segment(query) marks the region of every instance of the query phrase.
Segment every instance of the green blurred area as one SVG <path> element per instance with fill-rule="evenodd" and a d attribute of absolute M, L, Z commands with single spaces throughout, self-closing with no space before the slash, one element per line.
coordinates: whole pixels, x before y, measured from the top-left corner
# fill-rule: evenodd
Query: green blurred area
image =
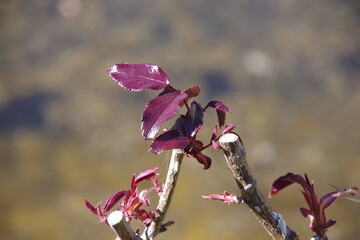
<path fill-rule="evenodd" d="M 200 84 L 201 93 L 197 100 L 204 104 L 211 100 L 220 100 L 234 112 L 228 116 L 227 123 L 237 123 L 236 132 L 241 135 L 246 147 L 248 161 L 265 195 L 274 179 L 290 171 L 299 174 L 308 173 L 321 196 L 335 189 L 330 184 L 342 189 L 348 186 L 360 186 L 360 7 L 358 1 L 344 1 L 328 0 L 321 1 L 207 0 L 177 1 L 121 0 L 85 1 L 75 0 L 37 1 L 3 0 L 0 7 L 0 200 L 3 216 L 0 221 L 0 239 L 114 239 L 112 231 L 101 223 L 84 205 L 84 197 L 94 204 L 105 200 L 114 192 L 128 188 L 132 174 L 156 166 L 160 166 L 161 180 L 165 179 L 170 153 L 164 153 L 157 156 L 147 152 L 150 142 L 142 140 L 140 128 L 141 113 L 147 102 L 159 92 L 149 91 L 131 93 L 120 88 L 105 73 L 114 62 L 151 63 L 161 66 L 169 76 L 172 86 L 185 89 Z M 213 159 L 213 166 L 205 172 L 195 159 L 185 159 L 179 181 L 167 219 L 176 223 L 156 239 L 270 239 L 266 233 L 247 209 L 241 206 L 228 206 L 219 202 L 202 200 L 201 195 L 238 191 L 220 151 L 206 151 Z M 328 211 L 328 217 L 338 221 L 329 231 L 329 239 L 356 239 L 360 234 L 360 204 L 340 197 Z M 297 186 L 293 186 L 269 201 L 303 239 L 311 239 L 312 233 L 308 229 L 308 220 L 302 217 L 299 210 L 305 203 Z M 208 142 L 216 117 L 215 112 L 208 111 L 201 139 Z M 142 226 L 134 222 L 134 228 Z"/>

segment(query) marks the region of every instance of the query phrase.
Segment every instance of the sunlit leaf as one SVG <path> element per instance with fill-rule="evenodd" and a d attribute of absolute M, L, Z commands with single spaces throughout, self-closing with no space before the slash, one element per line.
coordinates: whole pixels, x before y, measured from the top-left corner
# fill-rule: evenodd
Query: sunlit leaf
<path fill-rule="evenodd" d="M 231 125 L 227 125 L 223 131 L 222 134 L 228 133 L 229 132 L 233 130 L 236 126 L 235 124 L 229 124 Z"/>
<path fill-rule="evenodd" d="M 172 118 L 176 114 L 179 104 L 179 102 L 187 97 L 187 94 L 181 91 L 166 91 L 161 94 L 157 97 L 149 101 L 143 113 L 142 122 L 142 134 L 145 139 L 150 139 L 154 138 L 158 131 L 162 123 Z"/>
<path fill-rule="evenodd" d="M 97 215 L 97 211 L 96 208 L 85 199 L 84 200 L 86 205 L 88 209 L 92 212 Z"/>
<path fill-rule="evenodd" d="M 125 196 L 127 191 L 120 191 L 116 193 L 109 197 L 108 199 L 105 203 L 104 208 L 104 212 L 106 212 L 110 210 L 121 198 Z"/>
<path fill-rule="evenodd" d="M 108 75 L 110 75 L 119 85 L 128 90 L 135 91 L 140 91 L 144 89 L 149 89 L 158 90 L 163 88 L 169 84 L 169 79 L 165 72 L 161 68 L 156 65 L 150 64 L 133 64 L 119 63 L 121 64 L 116 64 L 111 67 L 107 70 Z"/>
<path fill-rule="evenodd" d="M 154 172 L 159 169 L 157 168 L 159 167 L 157 167 L 143 171 L 140 173 L 138 175 L 135 180 L 136 183 L 138 183 L 144 180 L 151 180 L 154 176 L 158 175 Z"/>

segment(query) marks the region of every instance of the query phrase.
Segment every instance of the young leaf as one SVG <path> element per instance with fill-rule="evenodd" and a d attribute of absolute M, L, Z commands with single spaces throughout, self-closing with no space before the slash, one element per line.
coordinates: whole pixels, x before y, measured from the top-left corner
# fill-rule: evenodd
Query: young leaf
<path fill-rule="evenodd" d="M 210 101 L 205 108 L 204 111 L 209 107 L 215 108 L 217 110 L 223 111 L 225 112 L 232 113 L 230 109 L 223 104 L 221 103 L 223 102 L 217 101 Z"/>
<path fill-rule="evenodd" d="M 149 101 L 143 112 L 142 123 L 142 134 L 145 139 L 150 139 L 154 138 L 158 131 L 162 123 L 172 118 L 176 114 L 179 104 L 179 102 L 187 97 L 187 94 L 182 91 L 166 91 L 161 94 L 157 97 Z"/>
<path fill-rule="evenodd" d="M 221 146 L 216 143 L 217 142 L 213 140 L 211 141 L 213 148 L 218 150 L 223 149 Z"/>
<path fill-rule="evenodd" d="M 196 155 L 195 153 L 195 157 L 198 161 L 200 163 L 204 165 L 204 170 L 210 168 L 211 164 L 211 158 L 201 153 L 197 153 Z"/>
<path fill-rule="evenodd" d="M 96 207 L 98 218 L 99 216 L 100 221 L 107 224 L 107 220 L 106 222 L 107 218 L 105 214 L 104 214 L 101 208 L 101 202 L 99 202 Z"/>
<path fill-rule="evenodd" d="M 154 168 L 143 171 L 139 173 L 135 180 L 136 183 L 138 183 L 144 180 L 150 180 L 155 176 L 158 174 L 154 172 L 158 170 L 158 167 L 156 167 Z"/>
<path fill-rule="evenodd" d="M 116 193 L 109 197 L 107 201 L 105 202 L 104 209 L 103 211 L 106 212 L 110 210 L 120 199 L 126 195 L 126 191 L 120 191 Z"/>
<path fill-rule="evenodd" d="M 231 110 L 219 101 L 210 101 L 204 109 L 205 112 L 208 107 L 210 107 L 215 108 L 218 116 L 219 126 L 222 127 L 225 123 L 225 112 L 231 113 Z"/>
<path fill-rule="evenodd" d="M 230 194 L 225 191 L 221 194 L 212 194 L 208 196 L 206 196 L 202 195 L 202 198 L 209 200 L 221 200 L 223 202 L 228 204 L 229 206 L 232 203 L 240 203 L 241 200 L 234 194 Z"/>
<path fill-rule="evenodd" d="M 150 147 L 150 151 L 156 154 L 158 154 L 165 150 L 176 149 L 185 149 L 189 144 L 191 140 L 191 138 L 187 136 L 185 136 L 180 132 L 176 130 L 171 130 L 164 133 L 158 137 L 151 143 Z"/>
<path fill-rule="evenodd" d="M 233 130 L 236 126 L 235 124 L 229 124 L 231 125 L 227 125 L 223 131 L 222 134 L 223 135 Z"/>
<path fill-rule="evenodd" d="M 200 90 L 199 86 L 195 86 L 195 87 L 190 88 L 186 90 L 185 89 L 185 93 L 189 96 L 187 98 L 180 102 L 180 106 L 184 105 L 186 101 L 187 102 L 190 99 L 194 97 L 198 96 L 199 92 L 200 94 Z"/>
<path fill-rule="evenodd" d="M 280 177 L 276 180 L 275 180 L 270 189 L 269 198 L 273 197 L 275 195 L 281 190 L 294 183 L 293 181 L 289 181 L 288 178 L 293 176 L 296 174 L 290 173 L 289 173 L 285 175 Z"/>
<path fill-rule="evenodd" d="M 197 133 L 202 126 L 203 122 L 203 111 L 201 105 L 199 104 L 195 101 L 193 101 L 191 105 L 190 109 L 187 113 L 185 117 L 184 123 L 184 127 L 186 134 L 192 137 Z"/>
<path fill-rule="evenodd" d="M 133 64 L 119 63 L 121 64 L 116 64 L 107 70 L 108 75 L 112 77 L 120 86 L 128 90 L 135 91 L 140 91 L 145 89 L 149 89 L 158 90 L 163 88 L 169 84 L 169 79 L 165 72 L 161 68 L 156 65 L 150 64 Z"/>
<path fill-rule="evenodd" d="M 347 193 L 350 194 L 360 194 L 359 190 L 355 187 L 348 187 L 350 188 L 346 188 L 344 191 L 340 192 L 341 191 L 336 192 L 332 192 L 327 194 L 320 199 L 320 207 L 321 209 L 325 209 L 328 207 L 340 196 Z"/>
<path fill-rule="evenodd" d="M 85 199 L 84 200 L 86 205 L 88 209 L 92 212 L 97 215 L 97 209 Z"/>

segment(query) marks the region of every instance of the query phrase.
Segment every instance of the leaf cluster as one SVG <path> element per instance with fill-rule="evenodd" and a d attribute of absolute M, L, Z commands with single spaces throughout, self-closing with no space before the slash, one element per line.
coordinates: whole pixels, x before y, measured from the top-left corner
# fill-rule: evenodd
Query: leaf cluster
<path fill-rule="evenodd" d="M 211 101 L 203 108 L 197 101 L 193 101 L 189 104 L 189 100 L 197 96 L 200 92 L 200 88 L 197 86 L 187 89 L 176 89 L 170 85 L 169 78 L 161 68 L 152 64 L 133 64 L 119 63 L 109 68 L 107 72 L 121 87 L 131 91 L 141 91 L 145 89 L 162 90 L 158 96 L 148 102 L 142 114 L 141 124 L 142 134 L 145 140 L 153 140 L 150 146 L 150 152 L 158 154 L 165 150 L 178 149 L 183 149 L 187 155 L 196 158 L 200 163 L 204 165 L 204 169 L 208 169 L 211 165 L 211 158 L 203 154 L 202 151 L 210 146 L 218 149 L 221 147 L 215 143 L 223 134 L 234 129 L 235 125 L 226 126 L 223 132 L 219 136 L 217 133 L 217 125 L 215 125 L 213 134 L 207 146 L 201 141 L 196 138 L 199 131 L 203 125 L 204 114 L 209 107 L 216 110 L 220 128 L 225 125 L 226 113 L 231 113 L 230 109 L 219 101 Z M 184 106 L 186 109 L 186 113 L 181 115 L 176 119 L 175 123 L 170 129 L 166 129 L 163 133 L 156 137 L 162 124 L 171 119 L 176 115 L 178 108 Z"/>
<path fill-rule="evenodd" d="M 311 230 L 315 232 L 320 239 L 327 239 L 326 234 L 327 229 L 337 222 L 333 220 L 327 220 L 325 214 L 325 209 L 329 207 L 338 197 L 344 194 L 349 193 L 353 195 L 360 194 L 358 188 L 354 187 L 349 187 L 341 191 L 331 192 L 325 195 L 319 200 L 315 191 L 313 181 L 310 181 L 306 173 L 304 178 L 298 174 L 289 173 L 283 176 L 282 176 L 275 180 L 270 189 L 269 197 L 271 198 L 283 189 L 294 183 L 300 184 L 303 189 L 302 193 L 305 199 L 309 209 L 301 207 L 300 211 L 304 217 L 308 217 L 310 221 L 310 225 Z"/>

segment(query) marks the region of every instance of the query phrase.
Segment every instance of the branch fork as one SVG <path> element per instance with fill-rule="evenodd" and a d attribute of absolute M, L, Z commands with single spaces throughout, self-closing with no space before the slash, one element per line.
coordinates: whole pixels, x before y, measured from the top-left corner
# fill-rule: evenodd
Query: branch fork
<path fill-rule="evenodd" d="M 219 142 L 224 152 L 225 158 L 229 167 L 232 172 L 241 193 L 241 202 L 247 205 L 264 228 L 273 239 L 278 239 L 295 240 L 299 239 L 295 232 L 288 227 L 281 215 L 276 212 L 267 201 L 257 185 L 256 180 L 251 171 L 246 160 L 246 152 L 243 144 L 239 136 L 233 133 L 227 133 L 220 138 Z M 151 222 L 145 229 L 140 238 L 131 228 L 120 211 L 116 211 L 110 214 L 108 218 L 108 223 L 117 235 L 116 240 L 150 240 L 157 236 L 162 230 L 163 223 L 172 198 L 178 177 L 182 161 L 185 154 L 181 149 L 173 149 L 172 154 L 165 184 L 157 206 L 156 212 L 158 215 L 155 221 Z"/>

